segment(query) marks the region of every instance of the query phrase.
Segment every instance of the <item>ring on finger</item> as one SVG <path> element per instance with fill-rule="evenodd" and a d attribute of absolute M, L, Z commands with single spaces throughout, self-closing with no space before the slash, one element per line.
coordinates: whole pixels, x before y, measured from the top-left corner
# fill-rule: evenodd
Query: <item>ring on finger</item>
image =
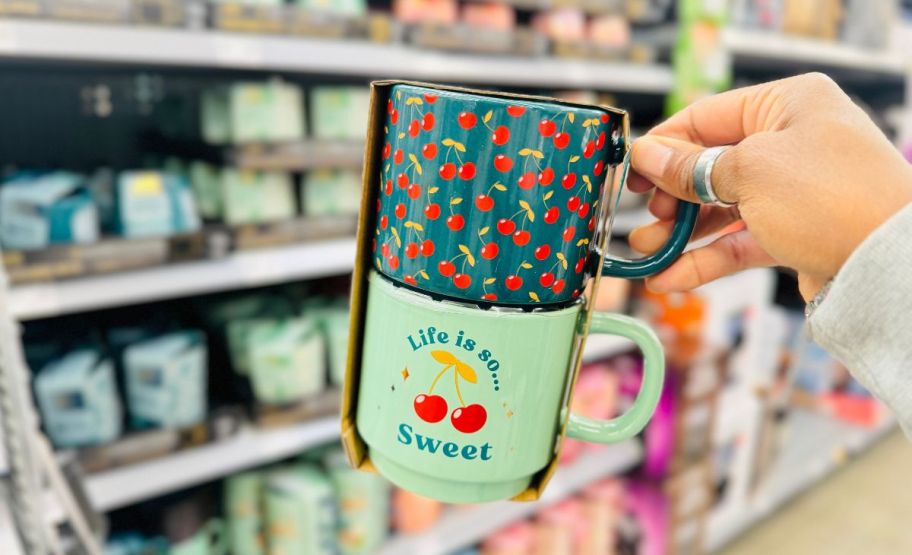
<path fill-rule="evenodd" d="M 716 162 L 721 155 L 731 147 L 727 145 L 708 148 L 703 151 L 698 157 L 693 171 L 694 187 L 696 193 L 702 203 L 725 207 L 733 207 L 737 203 L 722 201 L 715 192 L 712 183 L 712 173 Z"/>

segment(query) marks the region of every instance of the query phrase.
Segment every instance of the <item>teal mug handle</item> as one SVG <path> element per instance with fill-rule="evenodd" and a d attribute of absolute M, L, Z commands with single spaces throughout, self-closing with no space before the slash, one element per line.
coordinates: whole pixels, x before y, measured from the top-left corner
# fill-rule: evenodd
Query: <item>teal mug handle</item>
<path fill-rule="evenodd" d="M 628 316 L 604 313 L 593 313 L 589 332 L 621 336 L 632 340 L 642 352 L 644 363 L 642 384 L 633 405 L 622 415 L 610 420 L 594 419 L 571 413 L 567 430 L 567 437 L 594 443 L 616 443 L 630 438 L 641 432 L 649 421 L 658 404 L 664 383 L 665 365 L 664 349 L 656 334 L 644 323 Z"/>
<path fill-rule="evenodd" d="M 629 260 L 606 255 L 603 267 L 603 276 L 616 277 L 630 279 L 638 279 L 656 274 L 668 267 L 682 254 L 688 243 L 695 227 L 700 208 L 699 204 L 679 201 L 675 224 L 670 238 L 658 251 L 641 259 Z M 620 186 L 622 190 L 629 174 L 630 155 L 629 150 L 624 159 L 623 172 Z"/>

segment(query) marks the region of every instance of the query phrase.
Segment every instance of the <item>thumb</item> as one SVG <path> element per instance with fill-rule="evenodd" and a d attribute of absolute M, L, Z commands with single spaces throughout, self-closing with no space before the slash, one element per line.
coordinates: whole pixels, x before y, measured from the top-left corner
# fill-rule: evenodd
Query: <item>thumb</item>
<path fill-rule="evenodd" d="M 631 165 L 637 173 L 676 198 L 697 203 L 701 202 L 694 189 L 693 172 L 698 158 L 705 147 L 685 141 L 664 137 L 648 135 L 634 141 L 631 154 Z M 738 155 L 736 146 L 722 153 L 715 162 L 711 177 L 714 191 L 720 199 L 729 202 L 738 202 L 734 184 L 734 158 Z"/>

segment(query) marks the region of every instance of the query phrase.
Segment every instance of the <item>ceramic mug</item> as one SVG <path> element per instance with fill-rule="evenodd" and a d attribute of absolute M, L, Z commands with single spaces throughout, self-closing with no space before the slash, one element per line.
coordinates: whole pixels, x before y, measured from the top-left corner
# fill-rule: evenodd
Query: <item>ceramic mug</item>
<path fill-rule="evenodd" d="M 400 283 L 442 298 L 503 305 L 566 304 L 580 294 L 587 278 L 595 273 L 594 239 L 600 222 L 610 216 L 611 195 L 602 193 L 625 153 L 621 112 L 527 97 L 504 98 L 406 85 L 393 85 L 387 105 L 375 225 L 374 264 L 377 270 Z M 681 254 L 692 232 L 698 211 L 696 205 L 682 203 L 671 240 L 655 254 L 640 260 L 606 259 L 604 275 L 641 278 L 664 269 Z"/>
<path fill-rule="evenodd" d="M 567 413 L 567 393 L 583 310 L 582 301 L 560 310 L 527 312 L 517 309 L 480 310 L 473 305 L 437 300 L 398 286 L 372 270 L 370 274 L 356 418 L 359 434 L 367 444 L 372 464 L 394 484 L 424 496 L 447 502 L 483 502 L 509 498 L 525 490 L 536 473 L 545 468 L 555 455 L 555 446 Z M 627 316 L 594 313 L 589 332 L 619 335 L 633 340 L 642 350 L 645 362 L 643 385 L 631 409 L 613 420 L 594 420 L 570 413 L 566 436 L 597 443 L 612 443 L 632 437 L 645 426 L 657 403 L 664 376 L 664 354 L 660 343 L 648 326 Z"/>

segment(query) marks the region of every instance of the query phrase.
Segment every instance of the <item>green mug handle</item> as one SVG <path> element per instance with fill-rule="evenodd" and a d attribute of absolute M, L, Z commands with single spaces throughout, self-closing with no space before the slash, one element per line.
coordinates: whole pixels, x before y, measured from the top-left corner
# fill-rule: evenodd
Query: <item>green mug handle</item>
<path fill-rule="evenodd" d="M 688 243 L 693 232 L 700 210 L 700 205 L 688 202 L 679 202 L 674 227 L 670 238 L 661 248 L 654 253 L 641 259 L 631 260 L 606 255 L 603 265 L 603 276 L 616 277 L 630 279 L 638 279 L 656 274 L 668 267 L 682 254 Z M 620 187 L 623 188 L 629 174 L 630 158 L 629 150 L 624 158 L 622 179 Z"/>
<path fill-rule="evenodd" d="M 642 352 L 644 363 L 642 384 L 632 407 L 623 414 L 611 420 L 594 419 L 571 413 L 567 430 L 567 437 L 594 443 L 615 443 L 631 438 L 643 430 L 653 414 L 658 404 L 663 386 L 665 370 L 664 348 L 653 330 L 644 323 L 628 316 L 604 313 L 593 313 L 590 325 L 590 333 L 600 333 L 621 336 L 632 340 Z"/>

